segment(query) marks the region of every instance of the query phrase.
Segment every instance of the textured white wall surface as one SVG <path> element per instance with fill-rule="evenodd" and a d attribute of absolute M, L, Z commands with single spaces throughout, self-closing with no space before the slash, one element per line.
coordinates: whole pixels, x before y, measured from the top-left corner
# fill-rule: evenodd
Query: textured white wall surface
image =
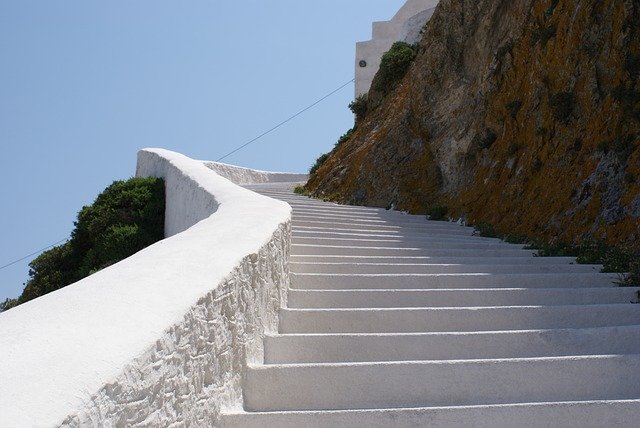
<path fill-rule="evenodd" d="M 210 170 L 202 163 L 166 150 L 148 149 L 139 153 L 137 175 L 165 177 L 167 196 L 167 238 L 120 262 L 74 284 L 0 314 L 0 425 L 10 427 L 45 426 L 215 426 L 221 406 L 240 406 L 242 401 L 240 383 L 246 364 L 262 360 L 262 336 L 276 330 L 278 309 L 286 302 L 291 209 L 288 204 L 264 197 L 239 187 Z"/>
<path fill-rule="evenodd" d="M 309 179 L 307 174 L 288 173 L 263 171 L 250 169 L 226 164 L 217 162 L 212 162 L 204 161 L 205 165 L 221 176 L 239 185 L 266 183 L 286 182 L 290 183 L 299 182 L 305 182 Z"/>
<path fill-rule="evenodd" d="M 390 21 L 374 22 L 372 26 L 372 39 L 364 42 L 357 42 L 356 47 L 355 72 L 356 81 L 355 86 L 355 96 L 357 97 L 368 92 L 374 77 L 379 68 L 382 55 L 397 41 L 404 41 L 412 44 L 418 42 L 420 37 L 420 31 L 433 14 L 439 0 L 408 0 Z M 360 65 L 361 60 L 366 62 L 366 68 Z"/>

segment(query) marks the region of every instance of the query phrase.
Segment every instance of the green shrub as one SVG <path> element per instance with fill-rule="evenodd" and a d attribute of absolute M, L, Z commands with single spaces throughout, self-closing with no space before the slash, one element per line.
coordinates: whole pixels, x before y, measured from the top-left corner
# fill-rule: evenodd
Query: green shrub
<path fill-rule="evenodd" d="M 625 138 L 619 137 L 613 140 L 608 140 L 602 141 L 598 144 L 597 149 L 599 152 L 604 153 L 614 152 L 616 154 L 620 161 L 624 162 L 628 160 L 631 155 L 636 148 L 636 144 L 633 138 L 629 136 Z"/>
<path fill-rule="evenodd" d="M 416 51 L 413 46 L 405 42 L 395 42 L 390 49 L 390 50 L 383 54 L 380 67 L 375 79 L 375 85 L 377 90 L 387 93 L 400 82 L 408 70 L 416 55 Z"/>
<path fill-rule="evenodd" d="M 353 101 L 348 105 L 349 108 L 353 113 L 355 117 L 355 123 L 357 124 L 361 122 L 366 116 L 368 109 L 368 96 L 369 95 L 365 94 L 360 95 Z"/>
<path fill-rule="evenodd" d="M 548 41 L 555 37 L 557 33 L 557 29 L 555 25 L 548 26 L 540 26 L 532 30 L 530 38 L 530 45 L 533 46 L 540 42 L 544 48 L 548 42 Z"/>
<path fill-rule="evenodd" d="M 314 164 L 310 169 L 309 172 L 310 176 L 311 175 L 315 174 L 316 172 L 324 162 L 328 159 L 329 155 L 329 153 L 325 153 L 318 157 Z"/>
<path fill-rule="evenodd" d="M 524 236 L 515 234 L 507 234 L 502 237 L 502 239 L 506 242 L 512 244 L 524 244 L 528 242 L 528 238 Z"/>
<path fill-rule="evenodd" d="M 514 100 L 507 104 L 506 108 L 508 112 L 509 112 L 512 119 L 515 120 L 517 117 L 518 112 L 520 111 L 524 103 L 520 100 Z"/>
<path fill-rule="evenodd" d="M 561 92 L 555 94 L 551 96 L 549 103 L 553 117 L 558 121 L 565 123 L 569 122 L 572 116 L 575 106 L 576 101 L 573 92 Z"/>
<path fill-rule="evenodd" d="M 499 236 L 495 228 L 492 224 L 488 223 L 479 223 L 475 225 L 474 224 L 475 231 L 476 229 L 476 234 L 482 237 L 498 238 Z"/>
<path fill-rule="evenodd" d="M 638 75 L 640 75 L 640 55 L 635 55 L 628 53 L 625 59 L 625 69 L 629 74 L 633 78 L 637 78 Z"/>
<path fill-rule="evenodd" d="M 486 127 L 484 136 L 481 138 L 480 143 L 480 147 L 484 149 L 488 149 L 494 144 L 498 137 L 496 133 L 493 129 L 489 128 L 487 128 Z"/>
<path fill-rule="evenodd" d="M 522 146 L 516 143 L 511 143 L 513 144 L 510 144 L 507 150 L 507 152 L 509 156 L 513 156 L 519 152 L 521 150 Z"/>
<path fill-rule="evenodd" d="M 10 309 L 18 305 L 18 299 L 12 299 L 8 298 L 4 300 L 6 301 L 0 303 L 0 312 Z"/>
<path fill-rule="evenodd" d="M 303 195 L 307 195 L 308 193 L 307 189 L 303 185 L 299 185 L 294 188 L 294 193 L 296 194 Z"/>
<path fill-rule="evenodd" d="M 438 221 L 444 221 L 448 220 L 447 214 L 448 214 L 448 206 L 438 205 L 440 206 L 434 206 L 427 210 L 427 216 L 429 220 Z"/>
<path fill-rule="evenodd" d="M 550 5 L 546 11 L 545 12 L 545 18 L 550 18 L 553 14 L 557 6 L 558 6 L 559 0 L 552 0 Z"/>
<path fill-rule="evenodd" d="M 637 250 L 631 253 L 631 260 L 629 263 L 628 267 L 618 283 L 621 286 L 636 287 L 640 287 L 640 251 Z M 640 290 L 638 293 L 638 298 L 640 301 Z"/>
<path fill-rule="evenodd" d="M 355 127 L 350 129 L 347 132 L 340 137 L 335 145 L 335 147 L 339 147 L 341 145 L 345 142 L 349 140 L 353 135 L 355 131 Z"/>
<path fill-rule="evenodd" d="M 17 303 L 23 303 L 73 283 L 129 256 L 164 237 L 164 219 L 165 203 L 164 180 L 156 178 L 133 178 L 126 181 L 117 181 L 110 185 L 100 194 L 92 205 L 83 207 L 79 213 L 70 240 L 63 244 L 44 252 L 30 263 L 29 278 L 21 296 L 17 299 Z"/>
<path fill-rule="evenodd" d="M 537 249 L 537 256 L 542 257 L 575 257 L 578 255 L 578 251 L 575 245 L 569 244 L 561 241 L 557 242 L 552 242 L 537 240 L 526 247 L 528 249 Z"/>
<path fill-rule="evenodd" d="M 543 163 L 540 159 L 536 157 L 532 163 L 532 169 L 534 173 L 535 173 L 539 172 L 542 168 L 544 164 Z"/>

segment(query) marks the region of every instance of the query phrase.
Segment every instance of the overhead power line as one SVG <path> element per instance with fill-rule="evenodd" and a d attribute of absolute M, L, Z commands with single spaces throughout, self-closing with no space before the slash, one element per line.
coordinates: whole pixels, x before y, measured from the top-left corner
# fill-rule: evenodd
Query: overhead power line
<path fill-rule="evenodd" d="M 26 259 L 42 252 L 61 243 L 65 241 L 69 238 L 65 238 L 41 249 L 33 252 L 25 256 L 6 264 L 2 266 L 0 266 L 0 270 L 4 269 L 15 264 L 20 262 Z"/>
<path fill-rule="evenodd" d="M 355 81 L 355 78 L 345 83 L 300 111 L 278 124 L 242 145 L 218 159 L 217 158 L 217 163 L 232 155 L 253 143 L 284 125 L 315 106 L 331 96 L 338 92 L 342 89 Z"/>

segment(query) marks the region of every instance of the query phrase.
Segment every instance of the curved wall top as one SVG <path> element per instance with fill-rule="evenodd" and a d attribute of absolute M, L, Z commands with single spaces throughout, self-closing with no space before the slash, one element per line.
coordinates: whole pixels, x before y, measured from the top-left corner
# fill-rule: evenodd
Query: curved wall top
<path fill-rule="evenodd" d="M 357 97 L 368 92 L 374 77 L 379 68 L 382 55 L 397 41 L 404 41 L 412 44 L 419 41 L 421 29 L 432 16 L 440 0 L 408 0 L 390 21 L 373 22 L 372 39 L 364 42 L 357 42 L 356 47 L 355 72 L 356 80 L 355 85 L 355 96 Z"/>
<path fill-rule="evenodd" d="M 164 426 L 175 425 L 214 426 L 221 405 L 241 403 L 240 382 L 245 361 L 260 358 L 263 332 L 276 329 L 278 310 L 286 299 L 288 249 L 290 237 L 290 206 L 239 187 L 206 167 L 203 163 L 166 150 L 150 149 L 139 152 L 137 175 L 165 178 L 167 207 L 166 238 L 124 260 L 75 283 L 0 314 L 0 417 L 2 426 Z"/>
<path fill-rule="evenodd" d="M 286 182 L 305 182 L 309 179 L 307 174 L 303 174 L 263 171 L 240 167 L 232 165 L 216 162 L 211 162 L 205 161 L 204 164 L 209 168 L 221 176 L 228 179 L 234 183 L 240 185 L 265 183 Z"/>

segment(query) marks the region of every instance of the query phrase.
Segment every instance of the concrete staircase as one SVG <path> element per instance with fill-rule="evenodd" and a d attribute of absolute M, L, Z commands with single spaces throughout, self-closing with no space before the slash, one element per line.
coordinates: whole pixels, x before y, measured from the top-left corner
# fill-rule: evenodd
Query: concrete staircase
<path fill-rule="evenodd" d="M 252 190 L 290 203 L 294 209 L 292 225 L 291 285 L 288 306 L 281 310 L 279 332 L 265 339 L 265 364 L 250 367 L 244 382 L 244 410 L 227 410 L 220 424 L 225 427 L 508 427 L 579 427 L 640 426 L 640 305 L 634 305 L 639 288 L 619 288 L 612 283 L 618 276 L 599 273 L 600 266 L 577 265 L 572 258 L 534 258 L 532 251 L 494 239 L 473 237 L 471 228 L 378 209 L 335 205 L 292 194 L 290 184 L 253 185 Z"/>

